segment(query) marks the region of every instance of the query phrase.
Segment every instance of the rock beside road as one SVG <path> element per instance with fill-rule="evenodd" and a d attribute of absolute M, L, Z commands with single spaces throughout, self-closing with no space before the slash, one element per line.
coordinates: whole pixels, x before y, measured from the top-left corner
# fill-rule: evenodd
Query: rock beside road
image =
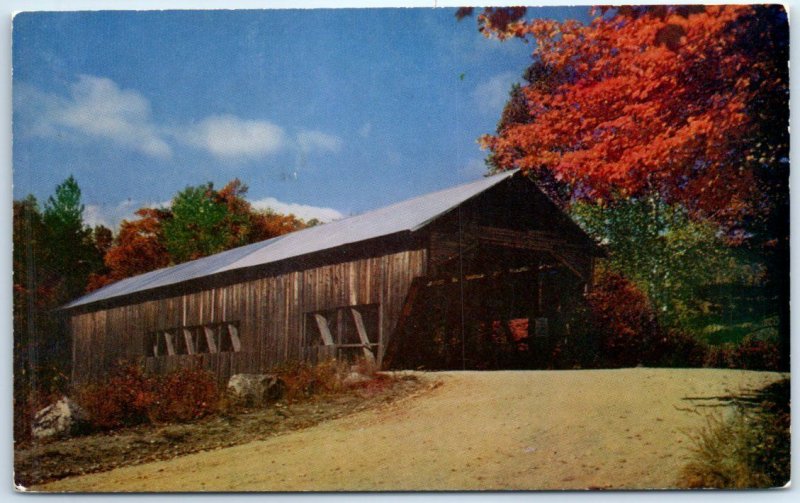
<path fill-rule="evenodd" d="M 283 395 L 285 391 L 285 384 L 281 379 L 274 375 L 270 374 L 235 374 L 230 378 L 227 388 L 229 394 L 235 399 L 247 405 L 254 406 L 264 405 L 270 402 L 280 399 Z"/>
<path fill-rule="evenodd" d="M 69 398 L 64 395 L 60 400 L 36 413 L 32 427 L 32 434 L 35 439 L 40 439 L 63 437 L 74 435 L 87 425 L 88 418 L 84 410 Z"/>

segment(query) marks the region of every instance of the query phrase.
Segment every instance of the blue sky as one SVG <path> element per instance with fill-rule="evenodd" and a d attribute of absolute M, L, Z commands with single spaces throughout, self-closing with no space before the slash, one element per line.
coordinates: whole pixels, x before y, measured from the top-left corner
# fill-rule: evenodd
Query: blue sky
<path fill-rule="evenodd" d="M 255 205 L 327 220 L 376 208 L 403 199 L 475 179 L 484 173 L 483 153 L 475 141 L 481 134 L 493 132 L 509 88 L 530 61 L 531 46 L 515 40 L 503 43 L 481 37 L 472 18 L 457 23 L 453 9 L 402 9 L 34 13 L 16 15 L 13 33 L 13 114 L 14 198 L 32 193 L 42 202 L 64 178 L 73 173 L 83 190 L 87 222 L 113 225 L 141 206 L 163 203 L 184 187 L 211 181 L 218 187 L 236 176 L 251 187 L 248 197 Z M 585 19 L 588 7 L 531 8 L 529 16 Z"/>

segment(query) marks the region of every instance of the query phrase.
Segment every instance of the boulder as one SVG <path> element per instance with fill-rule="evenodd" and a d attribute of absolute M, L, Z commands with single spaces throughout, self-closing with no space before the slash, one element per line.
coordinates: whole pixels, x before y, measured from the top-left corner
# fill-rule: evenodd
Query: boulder
<path fill-rule="evenodd" d="M 274 375 L 270 374 L 235 374 L 230 379 L 227 388 L 230 395 L 235 399 L 247 405 L 262 405 L 280 399 L 283 395 L 285 391 L 285 384 L 281 379 Z"/>
<path fill-rule="evenodd" d="M 53 437 L 64 437 L 73 435 L 77 433 L 88 425 L 88 417 L 83 409 L 67 397 L 65 395 L 57 402 L 39 411 L 35 414 L 32 428 L 32 434 L 35 439 L 43 439 Z"/>

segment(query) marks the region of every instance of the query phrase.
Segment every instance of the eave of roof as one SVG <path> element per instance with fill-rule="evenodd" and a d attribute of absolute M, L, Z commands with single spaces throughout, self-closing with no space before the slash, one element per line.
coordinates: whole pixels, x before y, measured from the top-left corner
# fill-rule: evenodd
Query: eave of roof
<path fill-rule="evenodd" d="M 517 171 L 509 171 L 466 184 L 423 195 L 368 212 L 237 248 L 185 263 L 153 271 L 119 281 L 83 296 L 61 307 L 61 309 L 69 309 L 118 298 L 132 294 L 178 284 L 211 275 L 273 263 L 299 256 L 325 251 L 345 245 L 352 244 L 405 231 L 412 232 L 417 231 L 472 198 L 514 175 Z"/>

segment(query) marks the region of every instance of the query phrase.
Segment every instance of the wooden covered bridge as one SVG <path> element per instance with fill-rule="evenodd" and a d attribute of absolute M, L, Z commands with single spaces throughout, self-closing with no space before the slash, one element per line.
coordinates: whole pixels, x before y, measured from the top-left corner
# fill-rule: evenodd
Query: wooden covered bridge
<path fill-rule="evenodd" d="M 397 367 L 482 368 L 480 352 L 492 351 L 494 346 L 519 348 L 534 340 L 553 340 L 569 333 L 567 316 L 591 281 L 594 258 L 600 254 L 597 246 L 528 179 L 517 172 L 507 172 L 362 214 L 119 281 L 75 300 L 63 308 L 69 320 L 73 357 L 73 382 L 84 382 L 110 372 L 119 360 L 140 361 L 152 372 L 199 364 L 216 373 L 221 381 L 234 373 L 262 371 L 281 362 L 362 356 Z"/>

